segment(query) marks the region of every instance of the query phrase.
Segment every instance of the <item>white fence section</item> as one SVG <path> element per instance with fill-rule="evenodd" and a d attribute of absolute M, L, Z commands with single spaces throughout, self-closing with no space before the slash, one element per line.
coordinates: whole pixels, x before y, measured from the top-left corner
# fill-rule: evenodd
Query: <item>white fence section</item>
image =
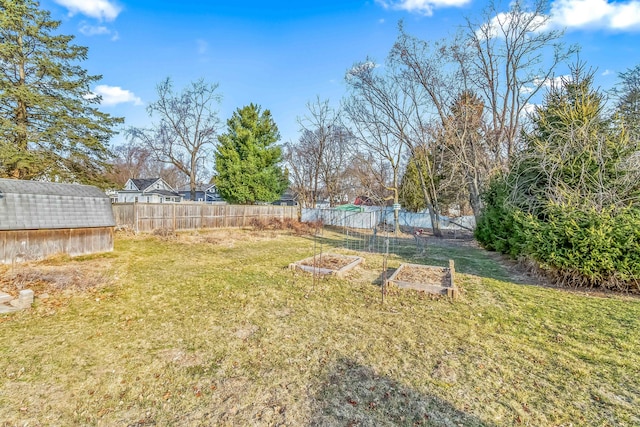
<path fill-rule="evenodd" d="M 327 225 L 353 228 L 356 229 L 372 229 L 385 224 L 394 224 L 394 213 L 392 209 L 388 208 L 375 208 L 369 207 L 363 212 L 344 211 L 336 209 L 302 209 L 302 221 L 307 222 L 322 220 L 323 224 Z M 403 228 L 418 228 L 431 229 L 432 225 L 430 216 L 428 212 L 415 213 L 402 210 L 399 213 L 399 225 Z M 473 230 L 475 227 L 475 218 L 472 216 L 466 216 L 451 218 L 444 216 L 440 216 L 440 228 L 444 230 Z"/>

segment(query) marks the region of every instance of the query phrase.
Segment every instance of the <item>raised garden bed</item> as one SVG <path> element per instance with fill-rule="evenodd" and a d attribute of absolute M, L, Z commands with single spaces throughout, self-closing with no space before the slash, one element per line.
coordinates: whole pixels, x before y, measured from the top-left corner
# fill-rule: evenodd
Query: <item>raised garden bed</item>
<path fill-rule="evenodd" d="M 453 260 L 449 260 L 449 268 L 414 264 L 403 263 L 391 276 L 387 281 L 403 289 L 412 289 L 433 294 L 447 295 L 454 299 L 458 297 L 458 290 L 454 283 L 455 269 Z"/>
<path fill-rule="evenodd" d="M 363 257 L 335 254 L 324 254 L 307 258 L 290 264 L 289 268 L 293 270 L 297 269 L 308 272 L 324 275 L 331 275 L 342 276 L 346 273 L 351 270 L 364 261 Z"/>

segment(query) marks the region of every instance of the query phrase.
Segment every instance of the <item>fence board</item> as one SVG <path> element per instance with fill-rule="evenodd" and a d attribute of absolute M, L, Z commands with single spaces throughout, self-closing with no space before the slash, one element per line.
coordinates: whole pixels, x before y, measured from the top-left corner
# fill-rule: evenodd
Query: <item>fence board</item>
<path fill-rule="evenodd" d="M 117 228 L 128 228 L 138 232 L 151 232 L 157 229 L 180 230 L 191 230 L 205 228 L 245 227 L 250 225 L 254 219 L 267 220 L 274 218 L 284 219 L 289 218 L 297 219 L 298 215 L 296 206 L 256 205 L 213 205 L 201 203 L 117 203 L 112 205 Z"/>

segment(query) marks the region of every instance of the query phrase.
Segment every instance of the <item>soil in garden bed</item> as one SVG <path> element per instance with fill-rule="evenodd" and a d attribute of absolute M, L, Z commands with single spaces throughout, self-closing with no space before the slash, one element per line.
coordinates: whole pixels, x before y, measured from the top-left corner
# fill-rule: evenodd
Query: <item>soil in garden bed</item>
<path fill-rule="evenodd" d="M 354 257 L 349 257 L 332 254 L 325 254 L 321 255 L 316 255 L 316 257 L 304 261 L 299 264 L 309 266 L 314 266 L 314 259 L 315 261 L 315 267 L 318 268 L 333 270 L 338 270 L 348 265 L 354 261 Z"/>
<path fill-rule="evenodd" d="M 407 265 L 404 265 L 399 273 L 394 279 L 398 281 L 423 284 L 430 284 L 444 286 L 450 286 L 450 274 L 447 268 L 431 267 L 423 267 Z"/>

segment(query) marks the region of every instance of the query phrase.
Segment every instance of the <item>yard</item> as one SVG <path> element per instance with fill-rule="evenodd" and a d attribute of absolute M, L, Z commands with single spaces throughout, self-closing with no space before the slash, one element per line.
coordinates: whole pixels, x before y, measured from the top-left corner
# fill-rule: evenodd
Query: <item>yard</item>
<path fill-rule="evenodd" d="M 364 253 L 365 263 L 342 278 L 319 278 L 287 269 L 288 264 L 314 255 L 314 250 L 346 254 L 340 233 L 325 232 L 320 241 L 279 231 L 217 230 L 164 236 L 118 236 L 114 253 L 70 259 L 62 256 L 38 263 L 0 267 L 0 289 L 15 291 L 14 285 L 31 287 L 40 297 L 31 310 L 0 317 L 0 425 L 97 425 L 112 426 L 179 425 L 496 426 L 640 426 L 640 298 L 566 290 L 523 284 L 529 281 L 495 256 L 468 242 L 429 242 L 426 256 L 416 257 L 413 251 L 389 259 L 390 268 L 406 262 L 445 266 L 453 257 L 462 296 L 455 302 L 410 291 L 393 290 L 382 305 L 379 285 L 383 262 L 381 255 Z"/>

